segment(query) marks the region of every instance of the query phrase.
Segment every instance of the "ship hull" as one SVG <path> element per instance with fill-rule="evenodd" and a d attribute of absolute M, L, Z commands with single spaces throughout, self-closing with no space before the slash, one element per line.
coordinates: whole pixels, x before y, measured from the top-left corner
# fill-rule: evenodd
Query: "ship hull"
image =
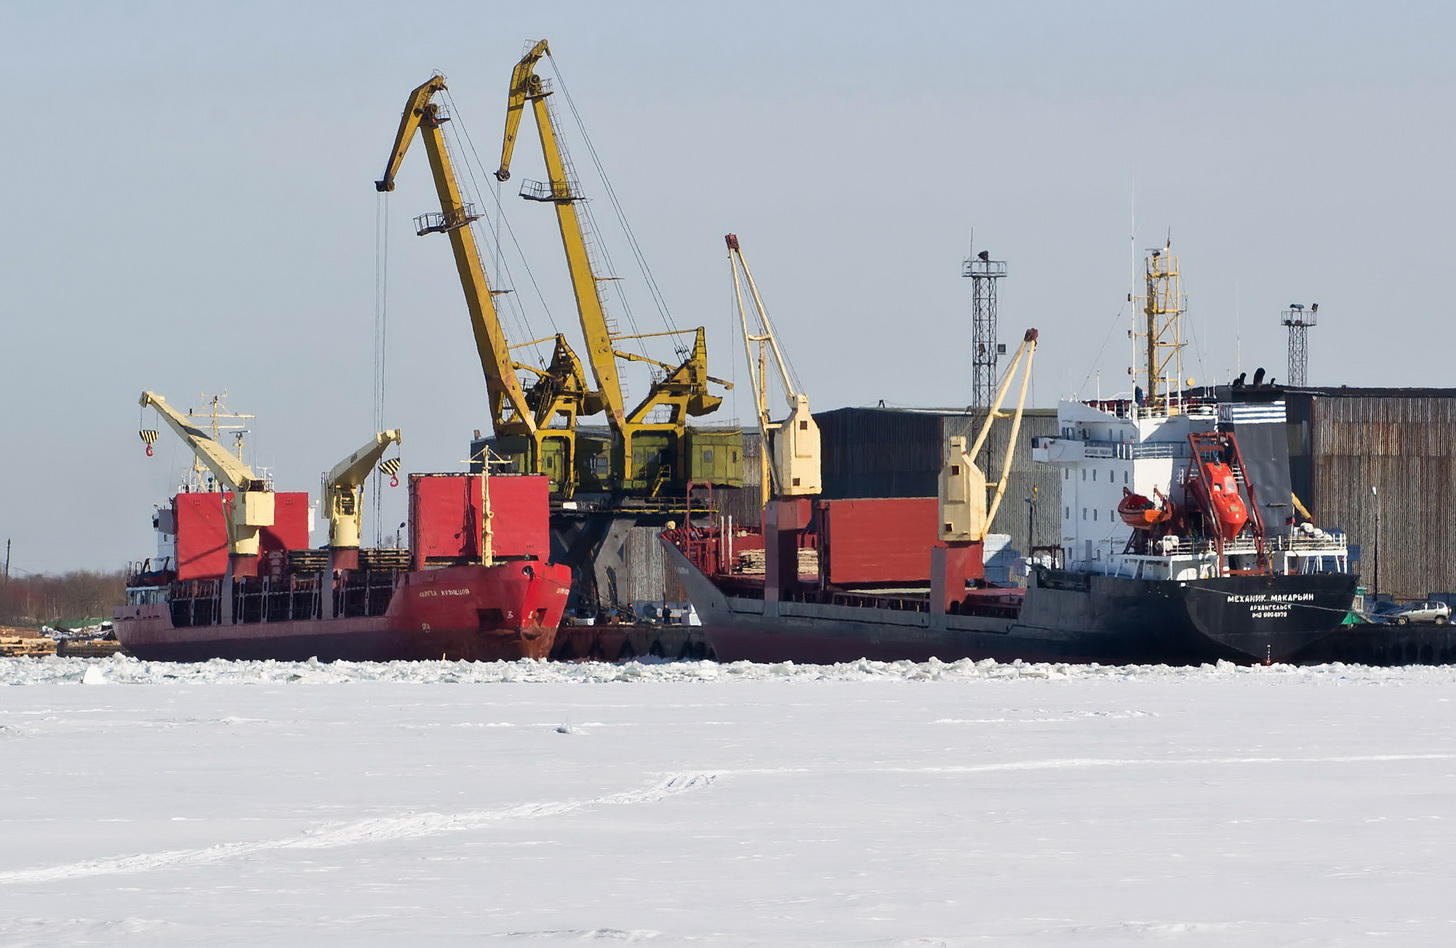
<path fill-rule="evenodd" d="M 705 633 L 719 661 L 831 663 L 859 660 L 980 660 L 1127 664 L 1136 663 L 1194 664 L 1222 660 L 1246 663 L 1286 660 L 1334 632 L 1346 614 L 1354 596 L 1355 577 L 1346 573 L 1267 577 L 1238 576 L 1188 583 L 1131 579 L 1054 570 L 1037 570 L 1030 579 L 1020 611 L 1014 616 L 931 614 L 927 604 L 910 599 L 888 600 L 899 608 L 795 601 L 773 601 L 726 593 L 670 544 L 667 555 L 703 622 Z"/>
<path fill-rule="evenodd" d="M 114 623 L 117 638 L 133 656 L 146 660 L 194 662 L 214 659 L 300 661 L 316 658 L 321 661 L 471 660 L 482 661 L 545 659 L 551 651 L 571 583 L 571 571 L 562 565 L 511 562 L 492 566 L 456 566 L 417 572 L 399 572 L 383 614 L 193 625 L 174 624 L 171 603 L 132 605 L 118 610 Z"/>

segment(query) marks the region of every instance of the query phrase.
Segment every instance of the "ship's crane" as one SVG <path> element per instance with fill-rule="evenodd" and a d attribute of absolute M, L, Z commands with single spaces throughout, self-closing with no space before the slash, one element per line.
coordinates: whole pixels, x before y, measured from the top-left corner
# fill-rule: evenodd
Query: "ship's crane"
<path fill-rule="evenodd" d="M 1038 336 L 1038 330 L 1029 329 L 1005 372 L 974 444 L 967 451 L 964 437 L 954 436 L 949 439 L 946 462 L 942 468 L 939 480 L 941 539 L 949 544 L 984 542 L 1006 490 L 1017 436 L 1020 428 Z M 989 503 L 987 494 L 994 489 L 974 460 L 986 440 L 995 421 L 1005 416 L 1000 409 L 1019 367 L 1022 371 L 1018 398 L 1013 415 L 1000 475 Z"/>
<path fill-rule="evenodd" d="M 821 490 L 820 432 L 810 410 L 808 396 L 801 391 L 792 377 L 772 325 L 736 236 L 729 234 L 725 236 L 755 402 L 755 412 L 761 438 L 761 498 L 765 503 L 772 497 L 797 497 L 818 495 Z M 789 416 L 780 421 L 773 421 L 768 404 L 767 358 L 771 352 L 790 410 Z M 757 333 L 750 329 L 743 291 L 746 282 L 757 316 Z"/>
<path fill-rule="evenodd" d="M 549 180 L 545 182 L 526 182 L 519 193 L 525 199 L 554 204 L 590 365 L 611 427 L 621 437 L 620 449 L 613 452 L 613 478 L 622 486 L 653 473 L 638 469 L 633 447 L 633 436 L 649 430 L 668 433 L 671 453 L 683 464 L 687 417 L 712 413 L 723 400 L 708 391 L 709 382 L 731 388 L 731 384 L 708 376 L 705 330 L 699 326 L 686 359 L 676 366 L 617 350 L 615 342 L 664 335 L 685 335 L 688 331 L 630 335 L 613 334 L 608 323 L 600 292 L 601 277 L 593 271 L 586 234 L 575 206 L 583 198 L 561 141 L 548 101 L 553 89 L 534 71 L 538 61 L 551 53 L 547 41 L 541 39 L 514 67 L 509 91 L 500 167 L 495 173 L 501 182 L 510 179 L 510 166 L 525 104 L 532 104 Z M 639 405 L 629 410 L 626 406 L 616 360 L 647 362 L 665 370 Z M 648 421 L 657 409 L 666 409 L 666 421 Z"/>
<path fill-rule="evenodd" d="M 341 461 L 326 476 L 324 482 L 324 501 L 329 523 L 329 547 L 334 553 L 334 569 L 350 569 L 356 566 L 362 531 L 362 487 L 375 464 L 392 444 L 402 443 L 400 429 L 390 429 L 376 434 L 373 439 Z"/>
<path fill-rule="evenodd" d="M 440 213 L 423 215 L 416 220 L 417 234 L 446 233 L 449 237 L 468 306 L 476 345 L 487 386 L 493 427 L 504 452 L 525 454 L 527 472 L 547 474 L 553 491 L 569 497 L 575 488 L 575 427 L 577 415 L 600 410 L 588 388 L 582 364 L 561 336 L 556 336 L 552 361 L 545 370 L 514 362 L 494 302 L 494 297 L 470 225 L 478 217 L 473 205 L 464 202 L 440 126 L 450 118 L 432 97 L 446 89 L 444 77 L 436 75 L 410 93 L 383 177 L 375 183 L 377 191 L 393 191 L 397 172 L 416 131 L 424 143 L 441 206 Z M 528 390 L 522 387 L 517 371 L 527 371 L 538 377 Z"/>
<path fill-rule="evenodd" d="M 145 390 L 138 401 L 143 409 L 151 407 L 188 445 L 221 485 L 232 492 L 233 498 L 226 506 L 226 528 L 229 541 L 229 567 L 234 576 L 256 575 L 261 529 L 274 524 L 274 495 L 264 479 L 257 476 L 250 467 L 169 405 L 161 396 Z"/>
<path fill-rule="evenodd" d="M 967 450 L 964 436 L 950 436 L 939 478 L 938 503 L 940 544 L 931 549 L 931 578 L 930 609 L 937 615 L 960 609 L 966 597 L 968 583 L 984 579 L 984 543 L 1005 492 L 1024 409 L 1038 332 L 1029 328 L 1003 376 L 973 446 Z M 987 492 L 993 489 L 974 459 L 985 442 L 996 419 L 1006 417 L 1000 409 L 1019 367 L 1023 372 L 1000 475 L 988 504 Z"/>

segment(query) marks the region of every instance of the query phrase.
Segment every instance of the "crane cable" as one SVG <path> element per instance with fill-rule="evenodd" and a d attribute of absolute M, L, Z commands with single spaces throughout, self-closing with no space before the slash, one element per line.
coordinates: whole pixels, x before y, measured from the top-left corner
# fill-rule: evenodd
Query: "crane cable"
<path fill-rule="evenodd" d="M 556 320 L 506 214 L 498 183 L 491 193 L 496 210 L 495 221 L 498 227 L 503 225 L 551 328 L 554 335 L 561 333 Z M 452 130 L 450 137 L 455 138 L 452 128 L 458 128 L 460 133 L 456 141 L 463 141 L 465 148 L 456 150 L 462 154 L 467 151 L 472 160 L 463 162 L 472 193 L 478 198 L 481 193 L 476 174 L 477 168 L 484 168 L 465 123 L 461 118 L 448 88 L 444 93 L 450 113 Z M 503 258 L 503 249 L 498 238 L 488 242 L 494 252 L 503 284 L 514 286 L 515 280 L 510 267 Z M 508 307 L 516 323 L 515 329 L 523 340 L 533 338 L 529 322 L 516 301 L 512 300 Z M 536 359 L 543 368 L 548 363 L 539 346 L 533 347 Z"/>
<path fill-rule="evenodd" d="M 377 194 L 376 209 L 375 262 L 375 312 L 373 378 L 373 422 L 375 431 L 383 431 L 386 406 L 387 297 L 389 202 L 387 191 Z M 375 548 L 381 546 L 383 541 L 382 522 L 382 492 L 376 480 L 370 493 Z M 369 483 L 366 479 L 365 490 L 369 489 Z"/>
<path fill-rule="evenodd" d="M 624 314 L 631 335 L 640 337 L 642 331 L 635 317 L 635 313 L 616 276 L 617 269 L 608 246 L 602 238 L 602 229 L 597 223 L 589 200 L 579 194 L 574 194 L 573 205 L 576 209 L 581 238 L 587 252 L 589 265 L 599 288 L 602 281 L 613 282 L 617 303 Z M 568 189 L 580 185 L 565 140 L 558 134 L 556 138 L 556 149 L 566 172 Z M 552 128 L 559 129 L 560 124 L 552 97 L 546 97 L 545 105 Z M 593 257 L 600 257 L 611 276 L 599 276 Z M 647 349 L 641 337 L 631 341 L 640 355 L 647 356 Z M 598 292 L 598 298 L 605 312 L 606 302 Z"/>
<path fill-rule="evenodd" d="M 549 54 L 556 77 L 557 83 L 577 125 L 585 145 L 633 254 L 642 273 L 665 328 L 670 331 L 676 330 L 663 295 L 653 275 L 609 179 L 606 174 L 601 161 L 566 85 L 564 77 L 553 56 Z"/>

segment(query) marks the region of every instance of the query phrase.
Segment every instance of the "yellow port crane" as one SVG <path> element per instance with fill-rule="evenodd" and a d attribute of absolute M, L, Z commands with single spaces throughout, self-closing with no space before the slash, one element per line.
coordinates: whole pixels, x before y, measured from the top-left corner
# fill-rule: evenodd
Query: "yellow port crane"
<path fill-rule="evenodd" d="M 240 459 L 170 406 L 161 396 L 149 391 L 143 391 L 138 402 L 143 409 L 150 407 L 182 438 L 221 485 L 233 493 L 233 500 L 226 507 L 225 523 L 229 542 L 229 568 L 235 576 L 255 575 L 260 546 L 260 530 L 274 524 L 275 498 L 271 488 Z"/>
<path fill-rule="evenodd" d="M 808 396 L 800 391 L 792 378 L 769 317 L 736 236 L 730 233 L 725 236 L 749 370 L 755 398 L 755 412 L 761 437 L 761 500 L 766 503 L 771 497 L 797 497 L 818 495 L 822 488 L 820 432 L 810 410 Z M 781 421 L 773 421 L 768 404 L 767 356 L 772 354 L 791 413 Z M 743 291 L 745 281 L 757 314 L 757 333 L 750 329 Z"/>
<path fill-rule="evenodd" d="M 329 545 L 335 556 L 335 568 L 353 568 L 357 563 L 357 551 L 361 544 L 362 522 L 362 487 L 375 464 L 392 444 L 402 443 L 400 429 L 390 429 L 376 434 L 373 439 L 341 461 L 324 477 L 324 502 L 329 522 Z M 340 553 L 356 562 L 340 564 Z"/>
<path fill-rule="evenodd" d="M 563 146 L 548 100 L 552 93 L 551 85 L 534 72 L 540 58 L 551 55 L 547 40 L 538 41 L 514 67 L 510 83 L 500 166 L 495 175 L 501 182 L 510 179 L 510 167 L 522 115 L 527 101 L 532 105 L 549 181 L 524 183 L 519 195 L 525 199 L 554 204 L 579 317 L 587 345 L 587 355 L 610 426 L 621 441 L 612 451 L 612 479 L 614 487 L 643 488 L 669 480 L 691 480 L 685 436 L 688 416 L 703 416 L 717 409 L 723 399 L 708 392 L 709 382 L 731 388 L 731 384 L 708 375 L 705 329 L 631 335 L 613 334 L 607 320 L 600 292 L 601 277 L 593 270 L 587 238 L 575 206 L 583 198 Z M 685 360 L 675 365 L 616 349 L 617 341 L 690 334 L 696 336 Z M 617 364 L 618 359 L 651 364 L 664 372 L 639 405 L 629 410 L 626 406 Z M 648 431 L 661 433 L 648 444 L 637 437 Z M 665 409 L 666 421 L 649 421 L 657 409 Z M 663 453 L 672 459 L 666 465 L 678 464 L 677 472 L 664 468 Z"/>
<path fill-rule="evenodd" d="M 417 234 L 444 233 L 449 237 L 465 296 L 482 369 L 486 378 L 492 422 L 501 454 L 523 457 L 525 471 L 547 475 L 552 491 L 568 498 L 575 491 L 575 427 L 577 415 L 601 410 L 593 393 L 589 392 L 582 364 L 561 335 L 556 336 L 552 360 L 545 370 L 513 361 L 474 236 L 469 224 L 479 218 L 472 204 L 464 202 L 440 126 L 450 118 L 432 97 L 447 88 L 443 76 L 436 75 L 410 93 L 383 177 L 375 183 L 376 191 L 394 191 L 396 173 L 417 131 L 426 150 L 441 207 L 439 214 L 425 214 L 416 220 Z M 530 388 L 523 388 L 517 372 L 527 372 L 537 376 Z M 534 340 L 522 346 L 549 340 Z"/>

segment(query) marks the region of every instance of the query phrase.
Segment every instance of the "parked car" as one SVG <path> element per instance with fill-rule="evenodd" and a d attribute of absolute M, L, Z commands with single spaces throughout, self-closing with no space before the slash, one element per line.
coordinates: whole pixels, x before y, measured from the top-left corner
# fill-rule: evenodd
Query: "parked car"
<path fill-rule="evenodd" d="M 1418 623 L 1433 623 L 1439 625 L 1447 624 L 1450 620 L 1451 608 L 1446 603 L 1435 601 L 1417 601 L 1405 605 L 1390 614 L 1387 620 L 1399 625 Z"/>

